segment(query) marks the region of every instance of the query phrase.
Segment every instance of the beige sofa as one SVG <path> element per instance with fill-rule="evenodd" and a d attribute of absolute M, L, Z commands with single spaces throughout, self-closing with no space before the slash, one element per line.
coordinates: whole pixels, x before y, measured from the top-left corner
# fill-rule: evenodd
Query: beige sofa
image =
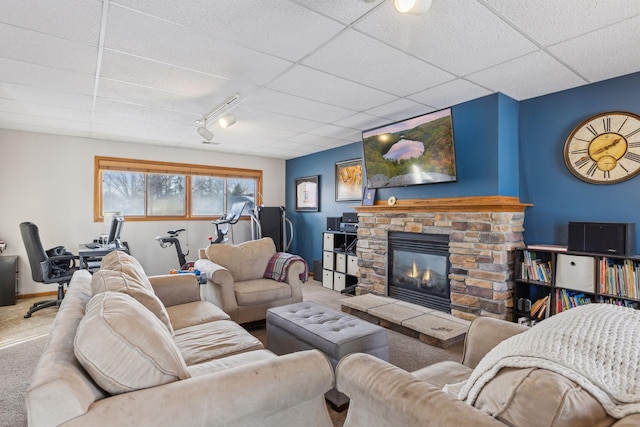
<path fill-rule="evenodd" d="M 263 238 L 258 240 L 248 241 L 237 245 L 213 244 L 199 251 L 199 258 L 193 266 L 207 276 L 207 282 L 201 289 L 203 299 L 216 304 L 236 322 L 241 324 L 265 320 L 267 309 L 303 301 L 301 286 L 308 270 L 306 264 L 301 258 L 286 254 L 277 254 L 274 242 L 271 238 Z M 270 278 L 265 277 L 270 261 L 274 256 L 281 256 L 286 258 L 280 281 L 271 278 L 278 274 L 266 275 Z"/>
<path fill-rule="evenodd" d="M 502 427 L 506 426 L 529 427 L 537 426 L 570 427 L 603 427 L 607 426 L 628 427 L 640 425 L 640 414 L 632 414 L 618 420 L 608 415 L 598 401 L 584 389 L 564 376 L 548 370 L 539 368 L 503 368 L 485 385 L 472 406 L 444 391 L 445 385 L 458 383 L 469 378 L 473 370 L 490 350 L 503 340 L 527 330 L 525 326 L 490 318 L 478 318 L 471 325 L 466 337 L 462 362 L 444 361 L 410 373 L 381 360 L 366 354 L 352 354 L 343 358 L 336 368 L 336 388 L 351 398 L 345 427 L 385 426 L 394 427 L 471 426 Z"/>
<path fill-rule="evenodd" d="M 136 260 L 121 253 L 113 253 L 103 261 L 103 269 L 93 275 L 84 270 L 75 273 L 55 320 L 47 343 L 27 392 L 26 400 L 29 426 L 75 426 L 134 425 L 138 426 L 235 425 L 280 426 L 286 425 L 331 426 L 323 394 L 333 387 L 333 370 L 327 358 L 316 349 L 280 357 L 263 348 L 261 343 L 216 306 L 200 299 L 198 282 L 193 274 L 147 277 Z"/>

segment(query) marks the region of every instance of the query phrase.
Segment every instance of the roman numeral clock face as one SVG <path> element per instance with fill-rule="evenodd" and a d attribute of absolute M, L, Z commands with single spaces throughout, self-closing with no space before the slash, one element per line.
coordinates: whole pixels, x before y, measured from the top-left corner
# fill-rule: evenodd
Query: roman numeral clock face
<path fill-rule="evenodd" d="M 629 179 L 640 173 L 640 116 L 631 113 L 621 112 L 609 112 L 590 117 L 574 129 L 567 139 L 564 148 L 564 157 L 565 163 L 570 172 L 583 181 L 596 184 L 611 184 L 621 182 Z"/>

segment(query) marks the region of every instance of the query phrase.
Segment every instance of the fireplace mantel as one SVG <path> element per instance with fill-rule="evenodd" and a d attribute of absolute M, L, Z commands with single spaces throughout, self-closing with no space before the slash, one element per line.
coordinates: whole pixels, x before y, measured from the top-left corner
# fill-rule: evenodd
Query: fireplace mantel
<path fill-rule="evenodd" d="M 399 200 L 392 206 L 388 205 L 386 201 L 376 201 L 375 205 L 367 206 L 354 206 L 356 212 L 453 212 L 524 212 L 526 207 L 532 206 L 532 204 L 520 202 L 517 197 L 505 196 L 471 196 L 469 197 L 439 198 L 421 199 L 411 199 Z"/>

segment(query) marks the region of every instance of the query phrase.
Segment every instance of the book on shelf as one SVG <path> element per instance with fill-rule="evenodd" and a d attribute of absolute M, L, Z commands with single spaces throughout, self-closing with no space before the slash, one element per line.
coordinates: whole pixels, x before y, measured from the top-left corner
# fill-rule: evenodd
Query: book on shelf
<path fill-rule="evenodd" d="M 587 296 L 583 293 L 572 291 L 564 289 L 558 289 L 556 294 L 557 304 L 557 311 L 558 313 L 575 307 L 584 305 L 592 303 L 592 298 L 589 296 Z"/>
<path fill-rule="evenodd" d="M 520 277 L 526 280 L 530 280 L 548 283 L 552 283 L 552 272 L 551 261 L 545 261 L 537 257 L 535 252 L 524 250 L 523 255 L 524 259 L 521 265 L 521 273 Z"/>
<path fill-rule="evenodd" d="M 602 257 L 599 262 L 599 268 L 598 287 L 599 293 L 634 299 L 640 299 L 640 274 L 637 273 L 640 268 L 640 263 L 629 259 L 620 260 L 616 260 L 606 257 Z"/>
<path fill-rule="evenodd" d="M 550 295 L 548 295 L 539 299 L 532 304 L 530 312 L 530 317 L 537 317 L 537 319 L 543 319 L 549 317 L 550 299 Z"/>
<path fill-rule="evenodd" d="M 527 245 L 526 249 L 531 250 L 540 250 L 556 252 L 565 252 L 569 251 L 567 246 L 548 244 L 530 244 L 532 245 Z"/>

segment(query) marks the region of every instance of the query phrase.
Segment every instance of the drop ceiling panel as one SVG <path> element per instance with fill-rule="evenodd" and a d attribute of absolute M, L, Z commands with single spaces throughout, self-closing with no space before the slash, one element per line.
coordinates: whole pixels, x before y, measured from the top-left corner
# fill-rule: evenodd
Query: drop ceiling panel
<path fill-rule="evenodd" d="M 258 85 L 264 85 L 291 66 L 291 62 L 276 58 L 250 49 L 220 41 L 216 38 L 196 31 L 113 5 L 109 13 L 109 23 L 106 33 L 105 47 L 110 49 L 217 76 Z"/>
<path fill-rule="evenodd" d="M 3 24 L 0 24 L 0 57 L 8 58 L 51 67 L 90 74 L 95 74 L 97 59 L 97 47 L 70 41 L 37 32 Z"/>
<path fill-rule="evenodd" d="M 592 82 L 627 74 L 637 71 L 640 63 L 640 16 L 622 22 L 550 47 L 548 50 Z"/>
<path fill-rule="evenodd" d="M 551 93 L 568 88 L 582 85 L 587 83 L 576 74 L 543 51 L 539 51 L 468 76 L 467 79 L 494 91 L 499 87 L 501 92 L 517 100 L 527 99 L 543 93 Z"/>
<path fill-rule="evenodd" d="M 43 104 L 21 101 L 4 99 L 0 99 L 0 112 L 21 114 L 33 117 L 35 121 L 43 118 L 69 120 L 72 121 L 89 122 L 91 113 L 88 111 L 44 105 Z"/>
<path fill-rule="evenodd" d="M 83 122 L 67 120 L 60 118 L 35 117 L 31 115 L 27 115 L 18 113 L 12 113 L 0 112 L 0 127 L 8 129 L 22 130 L 32 132 L 36 132 L 77 136 L 89 136 L 90 126 L 88 122 Z"/>
<path fill-rule="evenodd" d="M 245 105 L 254 108 L 311 120 L 316 120 L 321 122 L 328 123 L 347 117 L 353 113 L 353 111 L 338 107 L 277 92 L 267 89 L 262 89 L 246 100 Z"/>
<path fill-rule="evenodd" d="M 432 87 L 452 79 L 451 75 L 424 62 L 356 31 L 348 30 L 322 48 L 305 59 L 303 63 L 313 68 L 399 96 L 403 96 Z"/>
<path fill-rule="evenodd" d="M 367 113 L 393 121 L 397 121 L 427 113 L 434 110 L 433 108 L 417 102 L 405 98 L 401 98 L 397 100 L 387 104 L 367 110 Z"/>
<path fill-rule="evenodd" d="M 31 0 L 1 0 L 0 5 L 0 22 L 9 23 L 16 26 L 31 29 L 43 33 L 96 46 L 98 45 L 102 10 L 102 1 L 92 0 L 59 0 L 53 1 Z"/>
<path fill-rule="evenodd" d="M 345 25 L 349 25 L 380 4 L 383 0 L 352 1 L 336 0 L 294 0 L 295 2 L 313 10 L 337 20 Z"/>
<path fill-rule="evenodd" d="M 296 61 L 320 46 L 343 29 L 343 25 L 320 15 L 304 7 L 285 0 L 256 1 L 216 0 L 214 8 L 209 0 L 176 1 L 172 0 L 157 0 L 152 3 L 146 0 L 122 0 L 120 3 L 184 26 L 210 34 L 219 40 L 228 42 L 263 52 L 292 61 Z"/>
<path fill-rule="evenodd" d="M 76 94 L 86 94 L 91 95 L 93 92 L 94 76 L 89 74 L 85 74 L 62 70 L 58 69 L 4 58 L 0 58 L 0 81 L 8 82 L 37 87 L 42 88 L 49 88 Z"/>
<path fill-rule="evenodd" d="M 361 130 L 352 129 L 334 125 L 328 124 L 308 132 L 309 134 L 314 135 L 336 139 L 339 139 L 350 142 L 353 142 L 361 140 Z"/>
<path fill-rule="evenodd" d="M 434 88 L 430 89 L 409 97 L 418 102 L 432 106 L 436 109 L 441 109 L 487 95 L 493 93 L 487 89 L 466 80 L 459 79 Z"/>
<path fill-rule="evenodd" d="M 428 13 L 423 15 L 403 15 L 388 12 L 393 9 L 392 1 L 387 3 L 356 24 L 356 28 L 385 42 L 391 44 L 455 75 L 462 76 L 536 50 L 537 46 L 478 2 L 471 2 L 467 0 L 434 1 Z"/>
<path fill-rule="evenodd" d="M 268 87 L 282 92 L 354 110 L 365 110 L 396 99 L 398 97 L 353 82 L 302 66 L 296 66 L 268 85 Z"/>
<path fill-rule="evenodd" d="M 332 124 L 349 128 L 364 130 L 384 124 L 388 122 L 388 120 L 384 118 L 378 117 L 365 113 L 356 113 L 344 119 L 338 120 Z"/>
<path fill-rule="evenodd" d="M 11 83 L 4 83 L 0 82 L 0 98 L 11 99 L 18 101 L 24 101 L 38 104 L 63 107 L 82 110 L 90 111 L 92 106 L 92 97 L 88 95 L 84 95 L 23 85 Z"/>
<path fill-rule="evenodd" d="M 101 76 L 134 84 L 194 97 L 200 97 L 219 93 L 220 102 L 235 93 L 246 93 L 255 90 L 253 86 L 233 80 L 229 80 L 198 72 L 112 51 L 105 50 L 102 63 Z"/>
<path fill-rule="evenodd" d="M 195 114 L 191 114 L 175 111 L 149 107 L 135 104 L 125 103 L 99 98 L 95 104 L 95 112 L 116 117 L 135 117 L 141 120 L 145 120 L 163 123 L 177 124 L 187 126 L 192 124 L 201 117 Z"/>
<path fill-rule="evenodd" d="M 239 106 L 234 108 L 232 111 L 239 119 L 247 121 L 257 127 L 271 127 L 281 129 L 287 129 L 293 132 L 306 132 L 319 127 L 324 124 L 314 120 L 309 120 L 282 114 L 261 110 L 247 106 L 241 100 Z"/>
<path fill-rule="evenodd" d="M 333 148 L 345 145 L 356 141 L 346 141 L 333 138 L 325 137 L 320 136 L 311 134 L 300 134 L 296 136 L 288 139 L 287 138 L 287 142 L 293 142 L 299 144 L 307 144 L 312 145 L 318 147 Z"/>
<path fill-rule="evenodd" d="M 635 16 L 640 14 L 640 1 L 620 0 L 594 1 L 574 0 L 539 0 L 535 1 L 525 0 L 485 0 L 488 5 L 504 16 L 511 22 L 542 45 L 550 45 L 579 36 Z"/>

